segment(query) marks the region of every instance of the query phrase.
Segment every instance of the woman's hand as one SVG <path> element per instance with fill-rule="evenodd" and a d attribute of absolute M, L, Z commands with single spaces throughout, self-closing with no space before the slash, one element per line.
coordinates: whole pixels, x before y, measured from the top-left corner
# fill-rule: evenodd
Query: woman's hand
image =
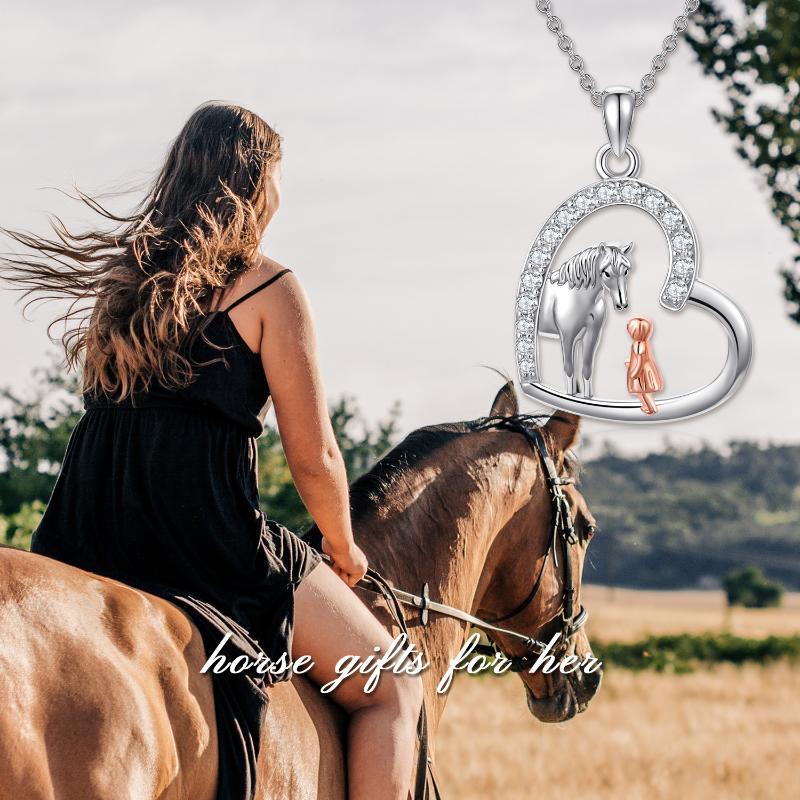
<path fill-rule="evenodd" d="M 335 573 L 352 589 L 365 574 L 368 566 L 367 558 L 361 549 L 353 541 L 345 551 L 336 551 L 328 540 L 323 537 L 322 542 L 322 550 L 333 559 L 331 566 Z"/>

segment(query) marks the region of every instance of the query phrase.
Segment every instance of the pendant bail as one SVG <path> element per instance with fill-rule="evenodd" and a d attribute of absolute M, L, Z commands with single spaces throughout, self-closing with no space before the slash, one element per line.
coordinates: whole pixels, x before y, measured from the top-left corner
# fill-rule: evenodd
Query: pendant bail
<path fill-rule="evenodd" d="M 603 91 L 602 104 L 604 123 L 611 148 L 615 156 L 621 157 L 627 146 L 633 119 L 635 107 L 635 91 L 629 87 L 623 86 L 612 86 Z"/>

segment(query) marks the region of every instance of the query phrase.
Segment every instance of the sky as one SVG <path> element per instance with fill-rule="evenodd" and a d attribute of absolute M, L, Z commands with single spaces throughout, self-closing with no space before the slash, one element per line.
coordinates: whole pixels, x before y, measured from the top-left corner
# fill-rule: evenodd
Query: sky
<path fill-rule="evenodd" d="M 0 39 L 0 226 L 45 232 L 50 211 L 79 226 L 87 217 L 55 189 L 105 192 L 143 184 L 155 174 L 172 139 L 195 106 L 211 98 L 237 102 L 259 113 L 284 135 L 283 205 L 266 234 L 264 252 L 294 269 L 312 299 L 328 395 L 354 395 L 368 419 L 375 420 L 400 400 L 402 429 L 484 415 L 502 381 L 488 366 L 514 376 L 513 312 L 517 281 L 530 245 L 541 225 L 563 199 L 595 179 L 594 155 L 605 139 L 600 114 L 582 91 L 533 1 L 408 0 L 402 4 L 364 0 L 273 2 L 82 2 L 79 9 L 48 1 L 6 7 Z M 755 334 L 755 362 L 741 391 L 721 408 L 695 419 L 645 427 L 587 421 L 584 429 L 590 443 L 607 439 L 623 450 L 643 451 L 706 441 L 717 445 L 743 438 L 796 443 L 800 420 L 796 372 L 785 372 L 796 360 L 800 329 L 787 319 L 778 271 L 792 256 L 789 238 L 769 213 L 767 195 L 709 114 L 724 101 L 719 84 L 703 76 L 683 43 L 635 118 L 632 141 L 643 156 L 642 179 L 660 185 L 680 201 L 693 220 L 703 249 L 700 274 L 743 306 Z M 581 236 L 635 240 L 630 312 L 651 315 L 657 325 L 653 345 L 671 391 L 707 384 L 722 365 L 725 337 L 697 311 L 669 315 L 657 303 L 667 250 L 654 224 L 623 216 L 591 219 Z M 637 84 L 683 3 L 679 2 L 556 0 L 554 6 L 600 85 Z M 11 291 L 0 292 L 1 383 L 22 390 L 53 347 L 45 333 L 53 308 L 38 309 L 25 321 Z M 595 378 L 603 394 L 624 397 L 625 317 L 610 315 Z M 546 378 L 561 382 L 552 348 Z M 124 209 L 138 198 L 114 200 Z M 523 398 L 523 411 L 539 408 Z"/>

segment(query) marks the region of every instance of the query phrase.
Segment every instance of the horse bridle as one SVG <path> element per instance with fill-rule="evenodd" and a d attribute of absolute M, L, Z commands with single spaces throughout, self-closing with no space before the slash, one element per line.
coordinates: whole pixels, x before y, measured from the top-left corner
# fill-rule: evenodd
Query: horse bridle
<path fill-rule="evenodd" d="M 518 432 L 524 436 L 542 463 L 551 500 L 551 529 L 541 568 L 528 595 L 511 611 L 490 622 L 453 607 L 430 600 L 427 583 L 419 595 L 392 587 L 376 570 L 369 569 L 358 586 L 381 595 L 400 630 L 411 640 L 401 603 L 418 609 L 420 623 L 427 626 L 431 612 L 464 622 L 485 632 L 491 643 L 487 646 L 478 645 L 474 651 L 487 655 L 500 655 L 510 663 L 509 672 L 529 671 L 539 656 L 548 650 L 548 643 L 496 624 L 517 616 L 530 606 L 541 588 L 549 559 L 557 565 L 556 544 L 560 543 L 563 556 L 564 575 L 559 642 L 551 652 L 556 657 L 567 651 L 574 636 L 586 623 L 589 614 L 582 606 L 574 613 L 576 588 L 571 550 L 579 541 L 563 486 L 574 483 L 574 478 L 560 477 L 540 430 L 526 426 L 518 416 L 487 418 L 485 424 Z M 414 795 L 414 800 L 428 800 L 430 786 L 437 800 L 441 797 L 429 754 L 426 710 L 423 702 L 418 725 L 419 752 Z M 505 655 L 491 634 L 520 642 L 527 651 L 523 656 Z"/>
<path fill-rule="evenodd" d="M 552 512 L 550 533 L 541 568 L 528 595 L 511 611 L 493 620 L 493 624 L 506 621 L 522 613 L 534 601 L 541 587 L 550 557 L 558 567 L 558 558 L 556 552 L 557 542 L 561 545 L 564 567 L 563 592 L 560 613 L 560 634 L 554 653 L 561 654 L 569 648 L 571 638 L 584 626 L 588 618 L 588 613 L 582 605 L 574 613 L 576 586 L 570 548 L 577 545 L 579 541 L 563 486 L 574 484 L 574 478 L 560 476 L 539 430 L 530 428 L 510 417 L 507 426 L 523 434 L 542 462 L 551 499 Z M 511 663 L 510 670 L 515 672 L 528 671 L 543 648 L 541 642 L 537 642 L 537 646 L 524 656 L 511 657 L 504 655 Z M 499 652 L 494 644 L 492 648 Z"/>

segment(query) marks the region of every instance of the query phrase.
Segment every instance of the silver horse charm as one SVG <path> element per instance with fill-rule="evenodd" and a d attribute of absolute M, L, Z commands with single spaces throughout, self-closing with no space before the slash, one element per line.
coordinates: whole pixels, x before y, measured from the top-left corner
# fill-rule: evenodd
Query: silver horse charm
<path fill-rule="evenodd" d="M 584 249 L 557 268 L 552 268 L 542 288 L 537 331 L 544 336 L 560 338 L 568 393 L 573 396 L 592 397 L 592 376 L 595 356 L 606 317 L 606 294 L 611 295 L 616 310 L 624 310 L 628 307 L 627 280 L 632 266 L 628 256 L 633 246 L 632 242 L 621 246 L 608 242 Z M 580 362 L 582 382 L 580 387 L 575 367 L 579 342 L 583 345 Z"/>

